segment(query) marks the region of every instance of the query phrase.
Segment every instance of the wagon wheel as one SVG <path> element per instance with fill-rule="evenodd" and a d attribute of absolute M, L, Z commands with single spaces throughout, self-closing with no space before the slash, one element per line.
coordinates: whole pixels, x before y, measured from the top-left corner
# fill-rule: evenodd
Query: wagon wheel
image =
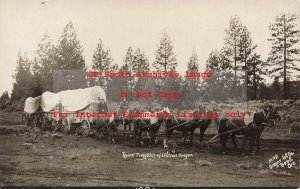
<path fill-rule="evenodd" d="M 38 115 L 39 119 L 40 127 L 42 130 L 45 129 L 46 125 L 46 121 L 44 116 L 41 114 Z"/>
<path fill-rule="evenodd" d="M 63 118 L 61 124 L 61 129 L 63 133 L 68 133 L 70 131 L 71 127 L 71 126 L 67 118 Z"/>
<path fill-rule="evenodd" d="M 27 125 L 31 128 L 33 128 L 35 124 L 34 121 L 35 123 L 34 118 L 32 115 L 27 115 Z"/>
<path fill-rule="evenodd" d="M 80 131 L 83 136 L 88 136 L 90 132 L 90 124 L 87 120 L 83 120 L 81 124 Z"/>
<path fill-rule="evenodd" d="M 38 117 L 35 113 L 35 115 L 33 115 L 32 122 L 32 129 L 34 127 L 38 127 L 39 124 Z"/>

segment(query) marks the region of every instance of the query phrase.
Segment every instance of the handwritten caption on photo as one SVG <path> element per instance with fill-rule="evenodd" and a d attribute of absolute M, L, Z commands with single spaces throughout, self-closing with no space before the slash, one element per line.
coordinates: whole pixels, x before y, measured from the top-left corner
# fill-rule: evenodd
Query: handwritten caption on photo
<path fill-rule="evenodd" d="M 269 167 L 270 169 L 282 167 L 281 168 L 287 167 L 288 168 L 296 167 L 296 163 L 293 159 L 292 156 L 295 154 L 292 152 L 288 152 L 286 153 L 282 155 L 281 154 L 281 158 L 278 154 L 276 154 L 272 157 L 268 159 L 269 165 Z"/>
<path fill-rule="evenodd" d="M 193 154 L 184 154 L 180 153 L 172 154 L 167 152 L 161 153 L 154 153 L 150 152 L 144 153 L 132 153 L 122 152 L 122 158 L 125 159 L 131 159 L 129 158 L 135 159 L 144 160 L 152 158 L 178 158 L 187 159 L 193 157 Z"/>

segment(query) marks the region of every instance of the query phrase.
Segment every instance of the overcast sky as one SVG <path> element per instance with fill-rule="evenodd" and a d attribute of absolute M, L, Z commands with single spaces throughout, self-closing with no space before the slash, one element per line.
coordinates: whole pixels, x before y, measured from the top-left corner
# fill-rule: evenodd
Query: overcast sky
<path fill-rule="evenodd" d="M 66 24 L 71 20 L 78 34 L 78 38 L 84 47 L 84 55 L 87 65 L 91 64 L 93 52 L 100 37 L 105 47 L 110 49 L 114 61 L 120 65 L 123 61 L 126 51 L 129 46 L 143 49 L 152 64 L 154 58 L 154 53 L 165 30 L 170 37 L 177 57 L 178 65 L 177 71 L 185 70 L 193 49 L 198 53 L 201 68 L 203 68 L 210 51 L 222 48 L 225 30 L 228 26 L 230 17 L 238 14 L 243 24 L 247 26 L 252 35 L 254 43 L 258 44 L 257 52 L 265 59 L 270 51 L 270 44 L 267 40 L 270 34 L 269 26 L 280 13 L 300 13 L 300 0 L 162 0 L 56 0 L 0 0 L 0 74 L 1 78 L 0 85 L 0 93 L 7 90 L 11 93 L 13 80 L 12 75 L 15 69 L 18 50 L 26 51 L 29 58 L 33 58 L 38 44 L 46 32 L 56 45 Z"/>

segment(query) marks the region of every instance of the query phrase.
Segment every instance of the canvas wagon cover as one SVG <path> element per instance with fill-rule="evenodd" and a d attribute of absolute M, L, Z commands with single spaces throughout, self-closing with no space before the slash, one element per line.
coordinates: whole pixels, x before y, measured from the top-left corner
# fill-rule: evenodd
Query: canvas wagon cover
<path fill-rule="evenodd" d="M 60 104 L 60 96 L 57 94 L 47 91 L 48 92 L 44 92 L 41 96 L 41 107 L 44 112 L 49 112 L 54 110 L 56 106 Z"/>
<path fill-rule="evenodd" d="M 37 110 L 40 104 L 40 96 L 34 98 L 33 97 L 29 97 L 25 100 L 24 111 L 25 112 L 29 114 L 35 113 Z"/>
<path fill-rule="evenodd" d="M 91 87 L 89 88 L 72 90 L 62 91 L 58 93 L 57 93 L 61 99 L 61 103 L 64 108 L 65 111 L 78 111 L 83 109 L 93 102 L 98 103 L 99 103 L 99 99 L 103 99 L 106 103 L 106 96 L 104 91 L 102 87 L 98 86 L 94 86 L 96 87 Z"/>

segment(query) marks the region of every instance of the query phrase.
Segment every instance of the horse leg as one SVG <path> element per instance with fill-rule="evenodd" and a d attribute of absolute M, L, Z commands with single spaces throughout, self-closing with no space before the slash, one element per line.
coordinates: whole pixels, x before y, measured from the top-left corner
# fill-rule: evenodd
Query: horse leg
<path fill-rule="evenodd" d="M 117 136 L 117 130 L 115 126 L 113 129 L 113 134 L 112 132 L 113 135 L 112 140 L 113 144 L 116 144 Z"/>
<path fill-rule="evenodd" d="M 251 154 L 253 151 L 253 147 L 255 140 L 255 136 L 250 136 L 250 139 L 249 150 Z"/>
<path fill-rule="evenodd" d="M 248 139 L 248 135 L 246 134 L 244 134 L 243 142 L 242 147 L 242 151 L 244 151 L 245 146 Z"/>
<path fill-rule="evenodd" d="M 187 134 L 188 134 L 186 130 L 184 128 L 182 138 L 182 142 L 185 143 L 186 142 L 186 138 Z"/>
<path fill-rule="evenodd" d="M 131 131 L 131 123 L 129 121 L 129 131 Z"/>
<path fill-rule="evenodd" d="M 152 147 L 152 145 L 154 142 L 154 132 L 152 131 L 150 131 L 150 142 L 149 147 Z"/>
<path fill-rule="evenodd" d="M 125 120 L 124 122 L 124 130 L 126 131 L 127 126 L 127 122 Z"/>
<path fill-rule="evenodd" d="M 256 142 L 257 148 L 257 152 L 261 151 L 260 150 L 260 135 L 257 135 L 256 139 L 257 141 Z"/>
<path fill-rule="evenodd" d="M 170 138 L 171 135 L 173 131 L 173 129 L 166 131 L 165 136 L 166 134 L 164 141 L 163 142 L 164 148 L 167 148 L 167 142 Z"/>
<path fill-rule="evenodd" d="M 204 135 L 206 128 L 205 126 L 201 126 L 200 129 L 200 143 L 202 144 L 203 143 Z"/>
<path fill-rule="evenodd" d="M 110 127 L 108 133 L 109 144 L 111 144 L 112 140 L 112 131 Z"/>
<path fill-rule="evenodd" d="M 134 132 L 134 147 L 135 147 L 137 143 L 137 139 L 138 135 L 137 137 L 138 133 L 138 129 L 135 129 Z"/>
<path fill-rule="evenodd" d="M 151 130 L 150 134 L 151 134 L 150 142 L 150 146 L 154 145 L 155 143 L 156 130 L 152 129 L 154 130 Z"/>
<path fill-rule="evenodd" d="M 231 136 L 232 142 L 234 146 L 235 150 L 237 147 L 237 145 L 235 139 L 235 137 L 236 139 L 235 134 L 232 134 Z"/>
<path fill-rule="evenodd" d="M 190 144 L 193 145 L 193 140 L 194 134 L 194 130 L 193 128 L 190 132 Z"/>
<path fill-rule="evenodd" d="M 141 129 L 139 132 L 138 139 L 139 137 L 139 141 L 143 147 L 144 143 L 142 139 L 142 135 L 143 131 Z"/>
<path fill-rule="evenodd" d="M 221 136 L 220 137 L 220 141 L 222 145 L 223 150 L 222 148 L 223 152 L 225 152 L 227 148 L 226 147 L 227 140 L 228 136 L 228 134 L 226 134 Z"/>

